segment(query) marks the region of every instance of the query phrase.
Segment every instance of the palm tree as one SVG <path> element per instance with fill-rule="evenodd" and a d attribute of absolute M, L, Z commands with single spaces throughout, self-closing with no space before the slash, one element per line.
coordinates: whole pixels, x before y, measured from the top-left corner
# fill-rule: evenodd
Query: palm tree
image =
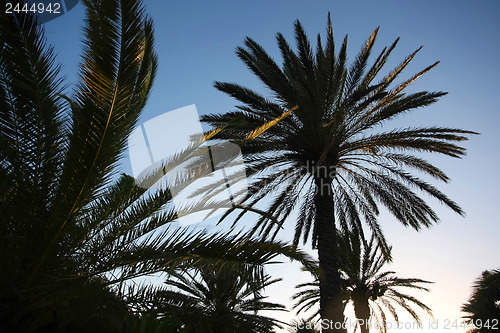
<path fill-rule="evenodd" d="M 156 297 L 157 301 L 152 311 L 156 312 L 160 318 L 167 317 L 173 317 L 180 321 L 180 327 L 187 332 L 229 332 L 274 332 L 273 327 L 279 327 L 280 322 L 275 319 L 258 314 L 258 311 L 269 310 L 285 310 L 283 305 L 267 302 L 262 293 L 264 288 L 280 280 L 272 278 L 268 275 L 249 278 L 234 270 L 219 271 L 213 267 L 206 268 L 172 273 L 166 283 L 169 289 L 157 292 Z"/>
<path fill-rule="evenodd" d="M 466 318 L 467 324 L 475 326 L 468 332 L 490 332 L 500 328 L 500 269 L 497 270 L 483 271 L 481 277 L 475 281 L 473 288 L 473 292 L 467 303 L 462 306 L 462 311 L 468 313 L 464 318 Z"/>
<path fill-rule="evenodd" d="M 378 31 L 377 27 L 351 65 L 347 65 L 347 36 L 336 54 L 331 22 L 329 17 L 325 45 L 318 34 L 315 53 L 299 20 L 295 22 L 295 34 L 298 52 L 294 52 L 282 34 L 277 33 L 277 41 L 283 60 L 281 68 L 258 43 L 247 36 L 244 47 L 237 48 L 237 55 L 262 82 L 271 93 L 269 98 L 237 84 L 216 82 L 215 87 L 242 103 L 235 111 L 202 117 L 204 121 L 221 130 L 217 137 L 239 142 L 252 133 L 252 129 L 279 117 L 279 121 L 266 132 L 243 147 L 249 174 L 257 176 L 245 203 L 250 207 L 271 196 L 268 212 L 279 218 L 277 224 L 264 216 L 259 219 L 254 231 L 264 234 L 279 230 L 293 211 L 298 211 L 295 228 L 294 244 L 311 240 L 318 251 L 319 265 L 323 272 L 321 282 L 321 313 L 323 318 L 339 323 L 343 322 L 340 276 L 336 259 L 336 228 L 349 226 L 362 233 L 362 222 L 366 223 L 387 252 L 387 246 L 376 218 L 382 203 L 400 222 L 417 230 L 432 225 L 439 217 L 413 189 L 418 190 L 430 195 L 459 214 L 463 214 L 461 208 L 438 189 L 405 170 L 412 169 L 447 183 L 448 179 L 444 172 L 413 153 L 432 152 L 459 158 L 466 150 L 454 143 L 468 139 L 465 135 L 474 133 L 466 130 L 438 127 L 413 127 L 380 131 L 380 126 L 401 115 L 436 102 L 445 92 L 423 92 L 405 93 L 405 89 L 415 80 L 436 66 L 437 62 L 399 84 L 392 85 L 421 48 L 416 50 L 387 75 L 378 79 L 380 72 L 399 40 L 383 49 L 372 65 L 367 65 Z"/>
<path fill-rule="evenodd" d="M 127 138 L 145 104 L 154 79 L 157 63 L 153 45 L 153 27 L 139 0 L 86 1 L 84 49 L 80 70 L 80 81 L 70 98 L 63 95 L 64 88 L 52 49 L 45 45 L 44 30 L 30 13 L 0 13 L 0 144 L 0 280 L 0 330 L 14 332 L 86 332 L 99 326 L 104 331 L 127 331 L 130 310 L 141 306 L 136 294 L 148 289 L 130 289 L 133 279 L 170 269 L 186 267 L 202 268 L 208 265 L 241 270 L 243 274 L 257 274 L 280 253 L 298 259 L 305 259 L 301 253 L 283 243 L 258 241 L 243 235 L 193 233 L 186 229 L 167 227 L 179 215 L 172 207 L 169 189 L 153 191 L 139 186 L 131 176 L 116 176 L 116 165 L 124 150 Z"/>
<path fill-rule="evenodd" d="M 399 320 L 394 304 L 400 307 L 410 314 L 418 325 L 422 325 L 420 317 L 412 306 L 416 306 L 432 316 L 431 309 L 415 297 L 401 292 L 401 288 L 425 291 L 430 291 L 421 285 L 431 283 L 431 282 L 415 278 L 399 278 L 394 271 L 382 271 L 383 266 L 389 262 L 386 256 L 378 245 L 375 245 L 373 236 L 369 242 L 362 242 L 358 235 L 352 231 L 338 235 L 339 247 L 339 256 L 338 260 L 340 268 L 342 281 L 342 294 L 344 306 L 352 302 L 357 322 L 362 332 L 369 332 L 369 327 L 377 327 L 381 333 L 387 331 L 387 310 L 397 324 Z M 299 312 L 306 311 L 317 305 L 320 299 L 319 288 L 319 275 L 313 271 L 315 278 L 314 282 L 300 284 L 296 287 L 303 289 L 294 295 L 293 299 L 297 301 L 295 305 Z M 318 318 L 320 313 L 315 313 L 310 319 Z M 376 322 L 370 321 L 375 316 Z"/>

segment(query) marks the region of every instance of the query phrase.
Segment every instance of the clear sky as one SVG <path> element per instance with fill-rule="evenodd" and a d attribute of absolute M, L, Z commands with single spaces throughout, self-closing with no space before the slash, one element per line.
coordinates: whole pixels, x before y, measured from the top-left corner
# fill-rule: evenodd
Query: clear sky
<path fill-rule="evenodd" d="M 233 109 L 235 101 L 211 87 L 214 80 L 234 82 L 262 91 L 263 87 L 251 74 L 234 53 L 235 47 L 241 45 L 245 36 L 250 36 L 259 43 L 280 63 L 279 51 L 275 41 L 275 32 L 281 32 L 293 43 L 293 23 L 296 18 L 301 21 L 310 37 L 325 33 L 327 13 L 331 12 L 335 36 L 338 42 L 348 33 L 348 55 L 352 60 L 374 28 L 381 26 L 374 54 L 399 36 L 401 40 L 385 70 L 390 69 L 420 45 L 425 46 L 405 72 L 408 77 L 436 61 L 442 61 L 436 68 L 414 83 L 412 90 L 442 90 L 450 93 L 436 104 L 398 119 L 394 126 L 437 125 L 470 129 L 482 133 L 465 144 L 469 153 L 461 160 L 435 156 L 428 158 L 452 178 L 451 184 L 436 184 L 463 207 L 468 216 L 463 218 L 431 201 L 441 219 L 441 224 L 419 232 L 402 227 L 387 213 L 380 217 L 387 238 L 394 248 L 394 262 L 389 268 L 402 277 L 415 277 L 433 281 L 432 293 L 419 296 L 433 309 L 439 328 L 421 330 L 431 332 L 463 332 L 463 329 L 454 329 L 451 324 L 462 316 L 459 308 L 468 298 L 473 280 L 479 276 L 482 270 L 500 268 L 500 219 L 497 209 L 500 184 L 498 174 L 500 135 L 498 129 L 500 110 L 495 98 L 499 93 L 500 15 L 500 2 L 494 1 L 318 1 L 279 0 L 235 1 L 172 1 L 146 0 L 147 11 L 154 19 L 156 34 L 156 47 L 159 57 L 159 69 L 151 97 L 142 115 L 142 122 L 171 110 L 194 104 L 200 113 L 224 112 Z M 80 3 L 76 8 L 59 18 L 45 24 L 48 40 L 54 46 L 68 84 L 74 84 L 81 50 L 83 7 Z M 268 269 L 271 273 L 285 277 L 284 282 L 268 291 L 272 299 L 289 305 L 293 286 L 309 278 L 289 263 Z M 130 163 L 124 158 L 121 168 L 130 174 Z M 279 316 L 286 322 L 295 317 L 291 312 Z M 291 227 L 281 235 L 285 239 L 291 239 Z M 425 327 L 429 318 L 424 317 Z"/>

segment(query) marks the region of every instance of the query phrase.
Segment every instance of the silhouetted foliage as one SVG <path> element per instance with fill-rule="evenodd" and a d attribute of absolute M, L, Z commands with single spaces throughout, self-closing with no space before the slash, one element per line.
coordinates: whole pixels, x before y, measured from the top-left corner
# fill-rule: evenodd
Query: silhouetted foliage
<path fill-rule="evenodd" d="M 183 331 L 190 332 L 220 333 L 241 332 L 255 333 L 266 332 L 274 332 L 274 328 L 279 327 L 280 321 L 260 314 L 259 311 L 270 310 L 284 310 L 284 305 L 266 302 L 263 293 L 266 287 L 278 281 L 267 275 L 261 276 L 245 277 L 236 271 L 230 270 L 221 271 L 212 266 L 201 269 L 182 271 L 170 275 L 166 282 L 168 288 L 155 293 L 156 301 L 152 310 L 156 312 L 160 318 L 174 318 L 180 321 Z"/>
<path fill-rule="evenodd" d="M 494 332 L 500 329 L 500 270 L 483 271 L 481 277 L 475 281 L 473 288 L 473 292 L 467 303 L 462 306 L 462 311 L 468 313 L 464 318 L 466 318 L 468 324 L 474 325 L 476 327 L 469 332 Z"/>
<path fill-rule="evenodd" d="M 0 12 L 0 255 L 0 330 L 8 332 L 121 332 L 146 330 L 151 333 L 152 317 L 132 312 L 140 308 L 145 300 L 138 297 L 151 289 L 147 286 L 133 288 L 132 280 L 167 270 L 191 267 L 201 269 L 206 266 L 237 270 L 243 277 L 261 274 L 264 265 L 280 254 L 301 260 L 306 256 L 283 243 L 254 240 L 245 235 L 195 233 L 186 229 L 168 226 L 179 217 L 172 207 L 170 190 L 150 190 L 138 186 L 133 178 L 126 175 L 116 176 L 116 167 L 151 89 L 157 66 L 156 54 L 153 49 L 153 27 L 139 0 L 83 0 L 86 10 L 80 77 L 71 97 L 63 96 L 64 87 L 52 49 L 45 44 L 43 27 L 37 24 L 31 12 L 12 13 Z M 171 326 L 167 320 L 161 320 L 155 328 Z"/>

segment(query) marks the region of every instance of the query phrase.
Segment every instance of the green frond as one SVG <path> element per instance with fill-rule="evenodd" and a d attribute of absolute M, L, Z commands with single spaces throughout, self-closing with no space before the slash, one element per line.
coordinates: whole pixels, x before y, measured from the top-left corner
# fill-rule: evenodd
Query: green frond
<path fill-rule="evenodd" d="M 293 96 L 293 91 L 287 78 L 279 68 L 272 58 L 268 55 L 262 47 L 250 38 L 246 38 L 245 43 L 249 51 L 242 48 L 237 48 L 237 53 L 241 60 L 245 62 L 248 68 L 254 72 L 266 85 L 270 89 L 276 93 L 276 96 Z"/>
<path fill-rule="evenodd" d="M 376 28 L 373 32 L 352 64 L 348 72 L 347 83 L 345 87 L 346 89 L 345 94 L 350 94 L 355 92 L 357 86 L 358 86 L 366 68 L 367 62 L 370 56 L 379 28 Z"/>
<path fill-rule="evenodd" d="M 145 14 L 140 2 L 127 2 L 109 1 L 105 3 L 86 1 L 87 12 L 84 43 L 84 52 L 80 73 L 80 83 L 75 94 L 71 117 L 71 127 L 68 134 L 69 139 L 59 191 L 57 198 L 58 208 L 54 210 L 52 225 L 56 226 L 58 231 L 43 256 L 38 267 L 46 261 L 50 252 L 63 235 L 64 229 L 74 224 L 78 210 L 90 202 L 108 181 L 113 169 L 126 146 L 126 141 L 135 124 L 140 111 L 144 106 L 152 84 L 156 67 L 156 56 L 153 50 L 152 24 Z"/>
<path fill-rule="evenodd" d="M 398 37 L 389 47 L 385 47 L 381 52 L 365 76 L 361 85 L 363 87 L 369 86 L 383 67 L 387 60 L 389 56 L 395 48 L 399 42 L 400 38 Z"/>
<path fill-rule="evenodd" d="M 48 216 L 48 211 L 53 204 L 57 185 L 53 180 L 59 178 L 63 154 L 59 147 L 65 145 L 62 126 L 64 119 L 64 107 L 59 95 L 64 89 L 52 48 L 46 45 L 43 28 L 29 15 L 12 15 L 2 12 L 0 16 L 0 42 L 2 46 L 0 53 L 0 166 L 2 174 L 2 188 L 1 215 L 6 227 L 15 220 L 18 233 L 22 229 L 27 233 L 36 228 L 38 233 L 43 234 L 45 227 L 32 219 L 33 215 L 42 219 Z M 16 211 L 16 207 L 22 208 Z"/>
<path fill-rule="evenodd" d="M 306 33 L 301 25 L 300 21 L 296 20 L 294 24 L 295 34 L 296 41 L 300 59 L 303 68 L 306 74 L 308 80 L 310 81 L 315 79 L 315 73 L 314 58 L 312 49 Z"/>

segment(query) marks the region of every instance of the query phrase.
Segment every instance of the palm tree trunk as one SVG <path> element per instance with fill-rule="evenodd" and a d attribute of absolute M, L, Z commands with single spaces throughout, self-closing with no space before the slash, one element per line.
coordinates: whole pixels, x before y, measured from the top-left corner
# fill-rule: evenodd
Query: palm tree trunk
<path fill-rule="evenodd" d="M 341 280 L 337 262 L 337 245 L 332 185 L 332 179 L 326 175 L 314 175 L 316 190 L 314 200 L 316 211 L 317 245 L 319 262 L 319 266 L 322 272 L 320 283 L 320 312 L 322 320 L 322 332 L 347 332 L 342 327 L 344 322 L 343 307 L 341 296 Z"/>
<path fill-rule="evenodd" d="M 355 313 L 355 315 L 361 327 L 361 333 L 368 333 L 370 324 L 369 325 L 370 315 L 370 309 L 368 299 L 367 297 L 353 297 L 353 301 Z"/>

